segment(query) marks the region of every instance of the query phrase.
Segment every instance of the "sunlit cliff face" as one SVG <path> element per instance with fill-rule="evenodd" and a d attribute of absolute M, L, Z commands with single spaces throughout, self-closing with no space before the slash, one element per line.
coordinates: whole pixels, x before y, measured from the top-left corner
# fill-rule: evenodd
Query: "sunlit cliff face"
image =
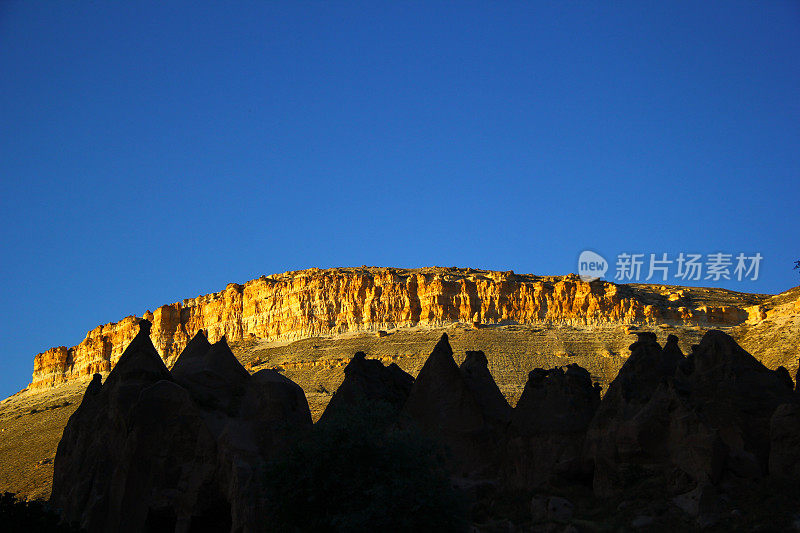
<path fill-rule="evenodd" d="M 233 342 L 249 338 L 272 340 L 294 340 L 316 336 L 417 326 L 434 327 L 455 323 L 488 325 L 512 323 L 575 324 L 672 324 L 730 326 L 767 317 L 756 296 L 745 301 L 722 289 L 709 305 L 707 295 L 694 294 L 708 289 L 619 285 L 605 281 L 583 282 L 576 275 L 544 277 L 503 272 L 450 268 L 398 269 L 365 267 L 344 269 L 312 269 L 262 277 L 243 284 L 229 284 L 224 291 L 165 305 L 142 316 L 153 322 L 151 339 L 166 363 L 170 366 L 192 336 L 202 328 L 213 343 L 224 335 Z M 42 388 L 111 369 L 137 331 L 138 318 L 133 316 L 92 329 L 78 346 L 52 348 L 36 356 L 31 388 Z"/>

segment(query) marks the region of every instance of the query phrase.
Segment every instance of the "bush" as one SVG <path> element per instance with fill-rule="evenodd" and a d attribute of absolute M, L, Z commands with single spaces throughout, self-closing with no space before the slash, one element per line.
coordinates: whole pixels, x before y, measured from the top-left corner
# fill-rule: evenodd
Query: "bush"
<path fill-rule="evenodd" d="M 5 491 L 0 497 L 0 531 L 59 532 L 69 533 L 80 531 L 76 528 L 59 524 L 59 515 L 51 511 L 43 504 L 39 502 L 28 502 L 16 499 L 14 494 Z"/>
<path fill-rule="evenodd" d="M 389 405 L 372 403 L 316 425 L 307 437 L 301 440 L 284 455 L 269 465 L 266 473 L 267 495 L 267 527 L 276 531 L 466 531 L 466 506 L 462 497 L 452 486 L 441 451 L 431 442 L 411 431 L 398 429 L 395 424 L 387 423 L 393 416 Z"/>

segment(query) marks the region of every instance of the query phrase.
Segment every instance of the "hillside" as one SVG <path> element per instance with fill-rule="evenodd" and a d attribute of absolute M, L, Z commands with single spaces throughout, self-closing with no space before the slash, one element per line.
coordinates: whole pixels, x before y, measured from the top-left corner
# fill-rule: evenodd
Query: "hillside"
<path fill-rule="evenodd" d="M 722 329 L 768 367 L 786 366 L 795 377 L 800 339 L 800 287 L 775 296 L 740 293 L 718 289 L 649 285 L 618 285 L 606 282 L 584 283 L 574 276 L 546 277 L 464 269 L 393 269 L 363 268 L 302 271 L 261 278 L 242 285 L 229 285 L 225 291 L 162 307 L 142 314 L 154 322 L 150 338 L 169 367 L 194 331 L 204 329 L 212 342 L 225 334 L 236 357 L 252 372 L 267 368 L 277 369 L 304 388 L 314 421 L 318 419 L 343 377 L 343 369 L 357 350 L 372 358 L 394 363 L 416 377 L 436 340 L 447 331 L 458 363 L 464 359 L 466 350 L 484 350 L 492 376 L 512 406 L 517 402 L 531 369 L 579 363 L 605 388 L 627 358 L 634 331 L 654 331 L 662 344 L 669 334 L 677 334 L 684 354 L 711 328 Z M 138 318 L 130 317 L 93 329 L 78 347 L 52 349 L 36 356 L 32 386 L 0 403 L 0 491 L 9 490 L 31 499 L 49 495 L 55 447 L 93 372 L 107 372 L 136 333 Z"/>

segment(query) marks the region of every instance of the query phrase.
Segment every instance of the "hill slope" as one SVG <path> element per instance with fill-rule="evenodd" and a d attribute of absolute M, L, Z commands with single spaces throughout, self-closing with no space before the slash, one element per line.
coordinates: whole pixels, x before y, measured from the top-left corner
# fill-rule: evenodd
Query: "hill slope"
<path fill-rule="evenodd" d="M 484 350 L 494 379 L 512 406 L 516 404 L 531 369 L 578 363 L 606 388 L 626 359 L 634 330 L 653 330 L 662 344 L 670 333 L 678 334 L 684 354 L 710 328 L 723 329 L 768 367 L 786 366 L 795 376 L 800 338 L 800 287 L 775 296 L 739 293 L 725 290 L 655 285 L 617 285 L 605 282 L 584 283 L 574 276 L 546 277 L 464 269 L 422 269 L 414 270 L 363 268 L 302 271 L 263 278 L 243 285 L 229 285 L 225 291 L 162 307 L 143 315 L 155 322 L 150 336 L 169 366 L 190 336 L 204 328 L 213 342 L 225 333 L 235 354 L 250 371 L 275 367 L 304 389 L 315 421 L 344 377 L 342 371 L 355 352 L 364 351 L 368 357 L 395 363 L 415 377 L 442 332 L 447 332 L 459 364 L 468 350 Z M 29 498 L 48 497 L 52 476 L 52 458 L 66 422 L 78 404 L 93 371 L 107 372 L 136 332 L 137 317 L 95 328 L 78 347 L 53 349 L 37 355 L 32 386 L 0 403 L 0 491 L 8 490 Z"/>

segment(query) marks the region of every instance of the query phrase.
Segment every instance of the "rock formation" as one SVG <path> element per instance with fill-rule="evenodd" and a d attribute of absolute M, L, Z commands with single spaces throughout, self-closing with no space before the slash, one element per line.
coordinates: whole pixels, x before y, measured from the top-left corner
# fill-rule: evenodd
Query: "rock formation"
<path fill-rule="evenodd" d="M 769 472 L 773 476 L 795 480 L 800 479 L 800 403 L 796 402 L 779 405 L 773 414 L 770 423 L 770 439 Z"/>
<path fill-rule="evenodd" d="M 631 345 L 631 355 L 610 386 L 590 426 L 587 436 L 587 456 L 594 464 L 594 488 L 596 494 L 606 496 L 629 488 L 643 478 L 662 476 L 670 482 L 670 491 L 688 490 L 699 485 L 716 484 L 725 476 L 734 479 L 756 478 L 766 474 L 769 456 L 770 418 L 778 405 L 790 401 L 792 392 L 778 372 L 767 369 L 723 332 L 711 330 L 685 359 L 676 351 L 672 338 L 662 350 L 652 334 L 640 333 L 638 341 Z"/>
<path fill-rule="evenodd" d="M 745 504 L 776 480 L 791 488 L 800 475 L 800 402 L 785 369 L 769 370 L 723 332 L 711 330 L 684 356 L 673 334 L 661 348 L 654 333 L 637 331 L 630 355 L 601 401 L 600 388 L 587 370 L 576 364 L 531 371 L 516 407 L 511 410 L 490 373 L 485 352 L 470 350 L 458 367 L 447 335 L 442 335 L 415 380 L 398 368 L 356 353 L 345 369 L 345 377 L 320 422 L 320 435 L 347 434 L 349 426 L 328 424 L 355 407 L 386 405 L 391 417 L 367 421 L 369 429 L 388 436 L 405 435 L 400 429 L 416 428 L 451 451 L 446 465 L 455 482 L 473 499 L 474 517 L 486 514 L 504 491 L 536 493 L 529 507 L 535 526 L 545 528 L 580 518 L 580 507 L 565 499 L 541 494 L 550 489 L 592 485 L 596 496 L 620 496 L 619 514 L 626 504 L 648 506 L 630 522 L 633 528 L 671 524 L 732 527 L 742 514 L 731 505 Z M 273 369 L 249 375 L 233 355 L 224 336 L 211 345 L 201 331 L 192 338 L 169 371 L 151 342 L 150 323 L 142 319 L 139 331 L 105 381 L 96 373 L 65 429 L 56 455 L 51 503 L 67 522 L 77 522 L 88 531 L 261 531 L 269 517 L 269 503 L 282 486 L 263 475 L 275 461 L 305 449 L 302 438 L 312 426 L 303 389 Z M 642 489 L 657 502 L 636 503 Z M 349 476 L 347 469 L 334 469 L 326 475 Z M 316 474 L 309 474 L 311 483 L 327 483 Z M 767 485 L 753 482 L 769 474 Z M 782 525 L 793 517 L 783 511 Z M 786 499 L 795 511 L 791 493 Z"/>
<path fill-rule="evenodd" d="M 78 523 L 89 532 L 114 531 L 255 531 L 262 520 L 258 472 L 261 464 L 290 440 L 292 433 L 312 425 L 305 397 L 297 385 L 269 370 L 251 376 L 244 370 L 222 340 L 211 346 L 199 333 L 179 358 L 176 375 L 171 375 L 150 340 L 150 322 L 142 320 L 139 331 L 103 384 L 97 374 L 85 393 L 83 401 L 68 422 L 56 454 L 51 505 L 62 510 L 63 520 Z"/>
<path fill-rule="evenodd" d="M 502 426 L 510 420 L 512 410 L 488 369 L 488 360 L 483 351 L 471 351 L 467 350 L 465 359 L 459 368 L 466 384 L 475 398 L 480 399 L 479 404 L 484 416 L 488 420 L 493 420 Z"/>
<path fill-rule="evenodd" d="M 468 472 L 487 467 L 493 460 L 494 445 L 508 421 L 509 409 L 501 395 L 486 381 L 492 379 L 485 367 L 486 359 L 474 355 L 464 361 L 468 373 L 456 365 L 447 335 L 443 334 L 415 380 L 403 412 L 405 418 L 428 435 L 449 447 L 453 454 L 454 464 L 457 469 Z"/>
<path fill-rule="evenodd" d="M 231 413 L 238 411 L 238 405 L 244 393 L 245 384 L 250 380 L 250 375 L 239 362 L 230 350 L 224 337 L 210 346 L 202 333 L 198 333 L 177 360 L 171 372 L 176 382 L 189 391 L 200 404 L 209 408 L 219 408 Z M 225 405 L 219 404 L 226 401 Z"/>
<path fill-rule="evenodd" d="M 531 371 L 523 393 L 513 411 L 507 434 L 508 447 L 503 459 L 504 476 L 513 484 L 531 488 L 536 488 L 559 482 L 579 482 L 591 478 L 591 467 L 583 462 L 582 453 L 586 431 L 600 403 L 600 388 L 592 384 L 591 377 L 586 370 L 574 363 L 564 368 L 538 369 Z"/>
<path fill-rule="evenodd" d="M 764 297 L 719 290 L 709 297 L 707 289 L 618 285 L 605 281 L 583 282 L 577 276 L 549 277 L 467 269 L 428 268 L 424 269 L 363 268 L 359 269 L 312 269 L 262 277 L 243 284 L 229 284 L 224 291 L 165 305 L 142 315 L 153 323 L 151 340 L 169 367 L 196 332 L 203 330 L 212 342 L 224 336 L 232 343 L 251 338 L 271 340 L 293 340 L 321 335 L 363 331 L 376 332 L 406 326 L 440 326 L 458 322 L 481 325 L 508 323 L 579 324 L 673 323 L 678 324 L 732 326 L 770 315 L 762 303 Z M 137 331 L 137 317 L 128 318 L 94 328 L 78 346 L 52 348 L 35 356 L 31 389 L 43 388 L 97 373 L 109 372 Z"/>
<path fill-rule="evenodd" d="M 389 417 L 396 417 L 407 400 L 414 382 L 414 378 L 393 363 L 386 367 L 379 361 L 366 359 L 365 352 L 357 352 L 344 370 L 345 378 L 341 385 L 335 392 L 321 418 L 320 423 L 345 414 L 355 407 L 378 403 L 385 404 L 381 407 L 390 410 Z"/>
<path fill-rule="evenodd" d="M 699 346 L 692 354 L 694 370 L 688 377 L 690 388 L 689 401 L 696 410 L 701 410 L 705 419 L 714 427 L 720 429 L 720 436 L 729 449 L 729 466 L 738 465 L 744 460 L 755 460 L 762 475 L 767 473 L 768 468 L 770 419 L 778 405 L 792 400 L 792 388 L 785 381 L 780 372 L 770 370 L 745 351 L 729 336 L 724 333 L 712 330 L 704 336 Z"/>
<path fill-rule="evenodd" d="M 800 362 L 799 360 L 798 366 L 798 370 L 796 374 L 795 381 L 795 392 L 800 393 Z"/>

